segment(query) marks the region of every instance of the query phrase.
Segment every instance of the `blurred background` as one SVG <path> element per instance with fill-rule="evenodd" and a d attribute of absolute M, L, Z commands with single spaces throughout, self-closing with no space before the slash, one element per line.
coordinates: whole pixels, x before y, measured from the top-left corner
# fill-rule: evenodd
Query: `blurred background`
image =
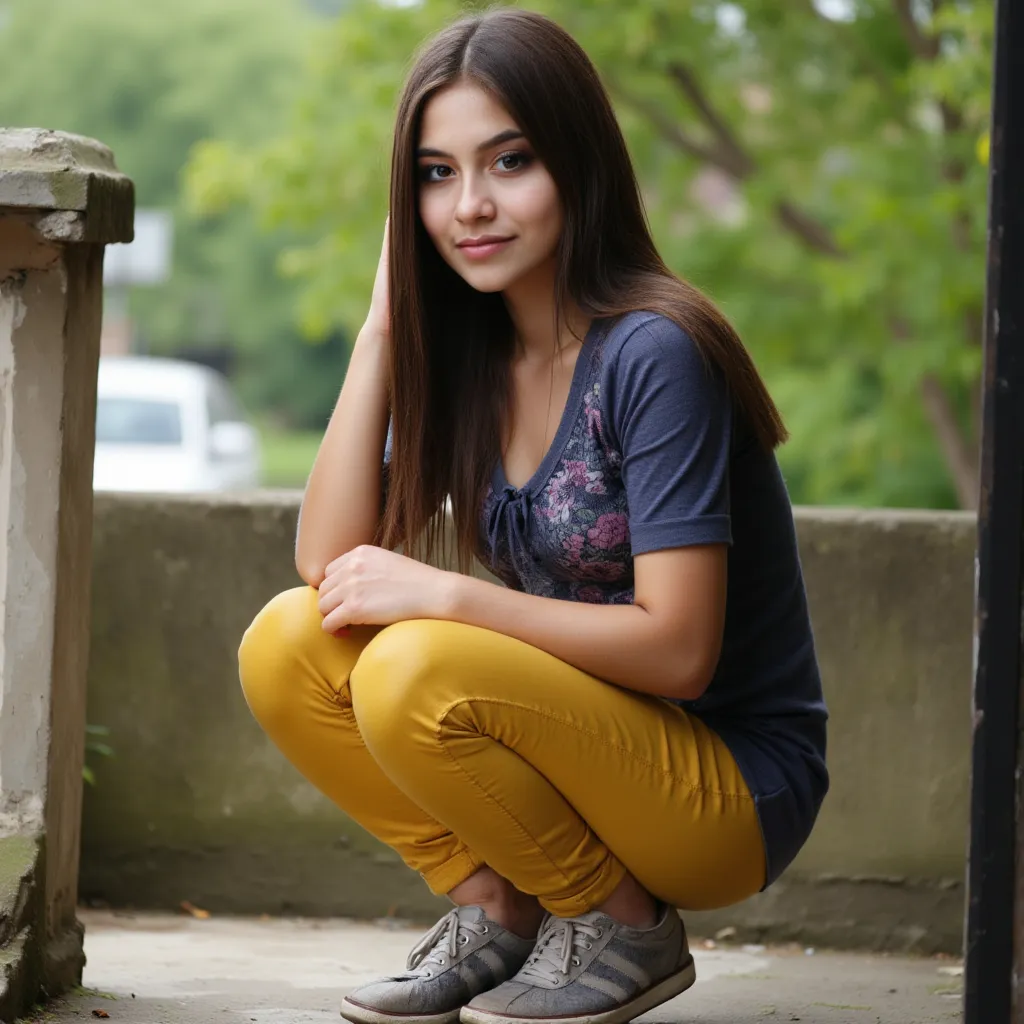
<path fill-rule="evenodd" d="M 976 502 L 992 11 L 991 0 L 530 0 L 576 35 L 604 76 L 630 144 L 657 242 L 670 265 L 713 297 L 737 326 L 774 394 L 793 436 L 779 454 L 794 501 L 801 504 L 972 508 Z M 394 101 L 415 46 L 467 6 L 450 0 L 177 0 L 172 6 L 119 0 L 0 0 L 0 124 L 64 129 L 103 140 L 138 187 L 137 242 L 108 248 L 96 487 L 213 490 L 253 486 L 302 487 L 344 374 L 349 346 L 365 315 L 384 223 Z"/>

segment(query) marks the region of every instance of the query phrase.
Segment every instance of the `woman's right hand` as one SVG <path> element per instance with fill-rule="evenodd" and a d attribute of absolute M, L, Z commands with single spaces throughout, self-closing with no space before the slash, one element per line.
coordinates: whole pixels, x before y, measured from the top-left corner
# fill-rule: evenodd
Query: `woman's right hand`
<path fill-rule="evenodd" d="M 383 338 L 390 338 L 389 265 L 389 217 L 385 223 L 382 248 L 374 282 L 369 312 L 363 329 Z"/>

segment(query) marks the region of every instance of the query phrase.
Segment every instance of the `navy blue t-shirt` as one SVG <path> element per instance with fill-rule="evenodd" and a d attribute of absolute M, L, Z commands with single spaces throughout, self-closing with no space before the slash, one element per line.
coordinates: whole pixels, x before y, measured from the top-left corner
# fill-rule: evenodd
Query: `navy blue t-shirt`
<path fill-rule="evenodd" d="M 499 459 L 482 509 L 481 536 L 493 571 L 510 587 L 541 596 L 597 603 L 633 603 L 633 556 L 655 550 L 710 543 L 729 543 L 727 605 L 721 657 L 709 688 L 698 700 L 676 702 L 706 722 L 728 745 L 756 801 L 766 849 L 766 886 L 776 879 L 807 840 L 828 786 L 825 758 L 827 712 L 823 700 L 789 497 L 774 454 L 764 450 L 734 410 L 721 372 L 704 360 L 692 339 L 670 319 L 648 312 L 636 312 L 614 321 L 594 321 L 579 354 L 566 407 L 554 441 L 534 476 L 519 490 L 508 485 Z"/>

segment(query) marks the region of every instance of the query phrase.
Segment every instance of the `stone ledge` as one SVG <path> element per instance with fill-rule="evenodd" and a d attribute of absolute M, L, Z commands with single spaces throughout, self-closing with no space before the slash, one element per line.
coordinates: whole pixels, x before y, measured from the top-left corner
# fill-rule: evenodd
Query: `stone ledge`
<path fill-rule="evenodd" d="M 808 877 L 785 875 L 769 889 L 738 906 L 715 911 L 683 914 L 692 933 L 712 937 L 727 927 L 730 943 L 798 943 L 806 947 L 923 955 L 958 953 L 962 947 L 962 927 L 965 897 L 963 884 L 954 878 L 945 880 L 830 876 Z"/>
<path fill-rule="evenodd" d="M 43 877 L 44 845 L 41 838 L 32 834 L 15 834 L 0 837 L 0 1022 L 14 1021 L 40 999 L 67 991 L 80 984 L 85 961 L 83 925 L 76 920 L 57 934 L 40 938 L 44 929 L 38 881 Z"/>
<path fill-rule="evenodd" d="M 0 838 L 0 1021 L 12 1020 L 34 1002 L 39 990 L 41 975 L 39 960 L 33 953 L 35 944 L 29 941 L 31 929 L 36 915 L 35 882 L 41 860 L 41 844 L 37 837 L 22 835 L 12 835 Z"/>
<path fill-rule="evenodd" d="M 300 489 L 268 489 L 204 494 L 112 492 L 98 492 L 94 498 L 98 505 L 114 508 L 148 507 L 155 512 L 164 511 L 174 516 L 195 514 L 202 515 L 207 509 L 270 510 L 298 510 L 304 492 Z M 796 505 L 793 510 L 797 524 L 814 523 L 867 526 L 885 530 L 925 527 L 942 530 L 961 530 L 972 527 L 977 521 L 976 513 L 970 511 L 839 506 L 814 506 Z"/>
<path fill-rule="evenodd" d="M 97 904 L 174 909 L 184 898 L 217 914 L 251 913 L 407 917 L 429 922 L 443 910 L 416 877 L 306 784 L 258 729 L 238 688 L 236 650 L 244 629 L 271 595 L 300 583 L 292 562 L 298 492 L 202 497 L 96 495 L 89 720 L 110 726 L 117 759 L 97 763 L 98 785 L 86 792 L 80 895 Z M 828 744 L 834 784 L 813 837 L 792 870 L 763 895 L 716 915 L 686 915 L 696 935 L 733 927 L 744 941 L 791 940 L 814 946 L 952 952 L 960 950 L 963 916 L 964 836 L 968 825 L 972 592 L 975 521 L 971 513 L 799 508 L 795 518 L 833 721 Z"/>
<path fill-rule="evenodd" d="M 77 135 L 40 129 L 0 129 L 0 208 L 31 209 L 47 212 L 37 225 L 42 237 L 57 241 L 105 243 L 130 241 L 133 237 L 134 187 L 132 181 L 118 171 L 111 151 L 99 142 Z"/>
<path fill-rule="evenodd" d="M 174 844 L 154 841 L 141 850 L 128 840 L 85 850 L 81 899 L 89 906 L 177 910 L 183 897 L 217 916 L 290 915 L 313 919 L 332 916 L 366 920 L 395 917 L 427 926 L 450 907 L 444 900 L 432 896 L 413 873 L 384 848 L 376 852 L 369 839 L 343 821 L 332 834 L 329 826 L 298 826 L 294 840 L 264 834 L 248 842 L 242 836 L 208 835 L 197 841 Z M 732 943 L 798 943 L 804 947 L 925 955 L 958 953 L 962 947 L 964 885 L 958 880 L 815 877 L 789 873 L 764 892 L 734 906 L 714 911 L 682 912 L 691 935 L 714 938 L 725 927 Z"/>

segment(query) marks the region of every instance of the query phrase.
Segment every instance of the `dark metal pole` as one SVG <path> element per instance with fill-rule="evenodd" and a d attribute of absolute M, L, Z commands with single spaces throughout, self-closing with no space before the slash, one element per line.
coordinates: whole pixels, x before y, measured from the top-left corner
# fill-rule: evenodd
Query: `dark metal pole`
<path fill-rule="evenodd" d="M 1024 976 L 1024 935 L 1024 831 L 1021 827 L 1019 776 L 1024 763 L 1019 742 L 1022 676 L 1022 533 L 1024 529 L 1024 4 L 1019 0 L 997 0 L 990 164 L 988 263 L 983 379 L 984 399 L 978 546 L 970 853 L 969 858 L 964 1013 L 965 1024 L 1024 1024 L 1024 1000 L 1017 995 Z"/>

